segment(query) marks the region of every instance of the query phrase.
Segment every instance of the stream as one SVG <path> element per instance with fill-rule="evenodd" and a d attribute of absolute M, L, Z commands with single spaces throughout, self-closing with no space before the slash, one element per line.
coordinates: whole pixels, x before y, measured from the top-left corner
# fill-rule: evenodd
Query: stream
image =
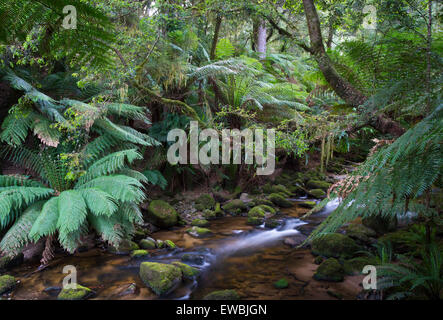
<path fill-rule="evenodd" d="M 291 238 L 301 241 L 338 206 L 338 202 L 331 201 L 322 211 L 309 217 L 305 222 L 299 218 L 309 210 L 300 207 L 296 204 L 307 199 L 292 199 L 295 205 L 291 208 L 283 210 L 278 217 L 281 221 L 280 225 L 273 229 L 266 229 L 264 225 L 256 227 L 246 225 L 247 218 L 229 216 L 212 221 L 208 227 L 213 231 L 213 235 L 206 238 L 195 238 L 186 233 L 186 226 L 157 232 L 152 235 L 154 239 L 171 240 L 179 247 L 173 251 L 158 250 L 149 257 L 133 260 L 126 256 L 113 255 L 99 248 L 72 255 L 57 255 L 49 267 L 40 272 L 35 272 L 39 264 L 26 264 L 9 272 L 22 282 L 11 295 L 10 299 L 56 299 L 64 277 L 63 267 L 69 265 L 76 266 L 78 283 L 92 289 L 97 293 L 93 299 L 159 299 L 143 283 L 138 276 L 140 264 L 145 261 L 168 263 L 179 260 L 200 269 L 200 275 L 195 281 L 188 280 L 171 294 L 161 299 L 201 299 L 209 293 L 216 290 L 235 289 L 243 299 L 334 299 L 328 292 L 333 291 L 339 292 L 344 299 L 353 299 L 360 290 L 361 276 L 347 277 L 343 283 L 326 283 L 313 280 L 312 276 L 318 266 L 313 263 L 314 258 L 308 249 L 296 249 L 284 243 L 284 239 Z M 283 278 L 287 279 L 290 286 L 286 289 L 274 288 L 273 283 Z"/>

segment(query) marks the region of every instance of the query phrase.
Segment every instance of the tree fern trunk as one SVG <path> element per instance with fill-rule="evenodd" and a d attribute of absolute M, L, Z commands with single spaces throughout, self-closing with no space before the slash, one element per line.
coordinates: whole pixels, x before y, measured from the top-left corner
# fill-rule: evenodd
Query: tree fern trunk
<path fill-rule="evenodd" d="M 257 51 L 259 54 L 260 59 L 264 59 L 266 57 L 267 37 L 267 31 L 265 23 L 262 19 L 258 24 L 257 39 Z"/>

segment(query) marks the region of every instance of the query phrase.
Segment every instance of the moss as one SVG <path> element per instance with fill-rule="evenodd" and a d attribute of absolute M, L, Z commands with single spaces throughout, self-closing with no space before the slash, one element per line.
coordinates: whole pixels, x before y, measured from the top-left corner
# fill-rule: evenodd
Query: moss
<path fill-rule="evenodd" d="M 283 289 L 288 288 L 289 285 L 288 281 L 284 278 L 283 278 L 279 280 L 274 283 L 274 287 L 278 289 Z"/>
<path fill-rule="evenodd" d="M 18 266 L 22 264 L 24 259 L 24 257 L 23 253 L 19 253 L 18 255 L 12 258 L 8 256 L 0 257 L 0 270 L 4 270 Z"/>
<path fill-rule="evenodd" d="M 357 257 L 352 259 L 344 261 L 343 265 L 345 273 L 351 275 L 355 273 L 361 273 L 363 269 L 366 265 L 377 265 L 378 263 L 376 259 L 372 257 Z"/>
<path fill-rule="evenodd" d="M 306 201 L 298 203 L 298 205 L 304 208 L 308 208 L 311 209 L 315 207 L 317 205 L 315 201 Z"/>
<path fill-rule="evenodd" d="M 291 193 L 300 196 L 306 194 L 307 194 L 307 190 L 301 186 L 297 185 L 293 186 L 290 186 L 289 189 Z"/>
<path fill-rule="evenodd" d="M 371 242 L 371 238 L 376 236 L 376 232 L 373 230 L 361 224 L 353 223 L 346 227 L 346 235 L 347 235 L 352 238 L 363 243 L 367 243 Z"/>
<path fill-rule="evenodd" d="M 342 258 L 352 258 L 359 249 L 359 246 L 349 237 L 345 235 L 337 233 L 333 233 L 331 234 L 327 234 L 319 238 L 314 239 L 311 244 L 312 251 L 315 255 L 319 255 L 327 257 Z"/>
<path fill-rule="evenodd" d="M 280 221 L 278 220 L 273 219 L 269 220 L 266 220 L 265 223 L 265 227 L 271 229 L 273 229 L 279 226 L 280 225 Z"/>
<path fill-rule="evenodd" d="M 176 249 L 177 247 L 175 243 L 173 241 L 169 240 L 165 240 L 164 243 L 164 247 L 168 248 L 169 249 Z"/>
<path fill-rule="evenodd" d="M 326 197 L 326 192 L 320 189 L 311 189 L 313 190 L 309 190 L 308 194 L 317 199 L 321 199 Z"/>
<path fill-rule="evenodd" d="M 144 250 L 134 250 L 133 252 L 132 250 L 131 257 L 135 259 L 148 256 L 149 255 L 148 251 Z"/>
<path fill-rule="evenodd" d="M 280 185 L 273 185 L 271 188 L 271 193 L 280 193 L 284 194 L 289 197 L 290 195 L 291 197 L 291 193 L 284 185 L 278 184 Z"/>
<path fill-rule="evenodd" d="M 270 183 L 265 183 L 267 184 L 263 185 L 262 189 L 264 193 L 269 194 L 273 193 L 272 191 L 272 187 Z"/>
<path fill-rule="evenodd" d="M 256 206 L 265 205 L 271 207 L 275 206 L 274 205 L 270 200 L 260 198 L 256 198 L 252 200 L 250 204 L 252 206 Z"/>
<path fill-rule="evenodd" d="M 198 275 L 200 271 L 196 268 L 190 266 L 184 263 L 177 261 L 172 264 L 176 266 L 181 270 L 183 278 L 188 279 L 193 279 Z"/>
<path fill-rule="evenodd" d="M 203 227 L 207 226 L 208 224 L 209 226 L 209 222 L 207 220 L 203 219 L 194 219 L 191 223 L 192 226 Z"/>
<path fill-rule="evenodd" d="M 212 235 L 212 231 L 211 230 L 206 228 L 196 227 L 195 226 L 185 231 L 188 233 L 192 236 L 197 237 L 203 237 Z"/>
<path fill-rule="evenodd" d="M 204 297 L 203 299 L 206 300 L 239 300 L 240 298 L 238 294 L 235 290 L 223 290 L 219 291 L 216 291 L 212 292 Z"/>
<path fill-rule="evenodd" d="M 324 260 L 321 256 L 317 256 L 314 260 L 314 262 L 316 265 L 320 265 Z"/>
<path fill-rule="evenodd" d="M 147 239 L 142 239 L 139 243 L 140 248 L 147 250 L 151 250 L 156 249 L 156 243 L 154 239 L 150 238 L 145 238 Z"/>
<path fill-rule="evenodd" d="M 264 218 L 266 213 L 264 209 L 261 207 L 259 206 L 257 206 L 249 210 L 248 215 L 248 217 Z"/>
<path fill-rule="evenodd" d="M 157 240 L 156 243 L 157 243 L 157 247 L 161 249 L 164 248 L 165 248 L 165 244 L 164 241 L 160 240 Z"/>
<path fill-rule="evenodd" d="M 202 211 L 206 209 L 213 209 L 216 203 L 212 195 L 208 194 L 202 194 L 197 198 L 196 203 L 202 209 L 196 209 Z"/>
<path fill-rule="evenodd" d="M 172 265 L 152 262 L 143 262 L 140 266 L 140 277 L 145 284 L 147 286 L 152 289 L 153 292 L 158 295 L 165 295 L 175 290 L 182 280 L 182 273 L 181 269 L 176 266 Z"/>
<path fill-rule="evenodd" d="M 77 284 L 76 289 L 62 289 L 57 298 L 59 300 L 81 300 L 86 299 L 93 294 L 92 290 L 86 287 Z"/>
<path fill-rule="evenodd" d="M 276 193 L 272 193 L 269 197 L 269 200 L 274 204 L 280 207 L 285 208 L 289 208 L 293 206 L 292 202 L 288 200 L 283 196 L 280 194 Z"/>
<path fill-rule="evenodd" d="M 113 246 L 111 246 L 107 249 L 112 253 L 119 254 L 128 254 L 133 251 L 139 249 L 139 247 L 137 243 L 125 239 L 123 240 L 122 240 L 117 248 Z"/>
<path fill-rule="evenodd" d="M 263 218 L 255 217 L 248 217 L 247 222 L 248 226 L 249 225 L 257 226 L 262 224 L 264 220 Z"/>
<path fill-rule="evenodd" d="M 148 213 L 147 217 L 150 222 L 159 227 L 166 228 L 172 227 L 178 223 L 178 215 L 175 209 L 170 205 L 166 202 L 161 200 L 155 200 L 150 203 L 147 211 Z"/>
<path fill-rule="evenodd" d="M 12 276 L 6 275 L 2 275 L 4 276 L 0 276 L 0 295 L 10 291 L 15 287 L 17 282 L 15 278 Z"/>
<path fill-rule="evenodd" d="M 325 260 L 318 268 L 315 274 L 314 275 L 314 279 L 321 281 L 340 282 L 344 280 L 344 270 L 341 264 L 337 260 L 333 258 L 328 258 L 330 259 Z"/>
<path fill-rule="evenodd" d="M 329 189 L 330 185 L 328 182 L 316 180 L 310 179 L 306 184 L 306 186 L 310 189 L 320 189 L 324 191 L 326 191 Z"/>
<path fill-rule="evenodd" d="M 211 210 L 207 209 L 203 211 L 203 217 L 208 220 L 212 220 L 217 218 L 215 217 L 217 217 L 215 212 Z"/>
<path fill-rule="evenodd" d="M 221 207 L 220 203 L 216 203 L 215 209 L 214 213 L 215 213 L 217 217 L 221 217 L 225 215 L 225 214 L 221 208 Z"/>
<path fill-rule="evenodd" d="M 227 211 L 230 213 L 238 213 L 240 209 L 240 212 L 245 211 L 246 211 L 247 208 L 245 204 L 239 199 L 235 199 L 230 201 L 223 206 L 223 210 Z"/>

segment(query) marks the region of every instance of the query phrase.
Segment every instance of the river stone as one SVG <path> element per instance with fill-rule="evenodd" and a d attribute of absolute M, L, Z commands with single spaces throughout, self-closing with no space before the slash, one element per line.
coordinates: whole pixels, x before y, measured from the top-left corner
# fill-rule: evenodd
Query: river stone
<path fill-rule="evenodd" d="M 203 227 L 207 226 L 208 224 L 209 226 L 209 221 L 208 221 L 204 219 L 194 219 L 191 223 L 192 226 Z"/>
<path fill-rule="evenodd" d="M 354 256 L 356 252 L 360 249 L 358 245 L 349 237 L 345 235 L 337 233 L 330 233 L 332 234 L 327 234 L 313 240 L 311 244 L 311 248 L 314 255 L 320 255 L 325 257 L 344 258 L 350 258 Z"/>
<path fill-rule="evenodd" d="M 76 289 L 62 289 L 57 298 L 59 300 L 82 300 L 86 299 L 95 293 L 90 289 L 86 287 L 77 284 Z"/>
<path fill-rule="evenodd" d="M 135 250 L 131 252 L 131 258 L 135 259 L 144 257 L 149 256 L 149 254 L 147 250 Z"/>
<path fill-rule="evenodd" d="M 165 240 L 164 243 L 164 247 L 166 247 L 168 249 L 172 250 L 177 248 L 177 246 L 173 241 L 169 240 Z"/>
<path fill-rule="evenodd" d="M 224 210 L 232 214 L 238 214 L 244 211 L 246 211 L 247 208 L 245 204 L 242 200 L 238 199 L 234 199 L 223 205 L 223 210 Z"/>
<path fill-rule="evenodd" d="M 329 189 L 330 185 L 328 182 L 316 180 L 309 180 L 306 184 L 306 186 L 310 189 L 320 189 L 324 191 L 326 191 Z"/>
<path fill-rule="evenodd" d="M 185 231 L 188 233 L 192 236 L 195 237 L 199 238 L 208 236 L 212 235 L 212 231 L 211 230 L 206 228 L 196 227 L 195 226 Z"/>
<path fill-rule="evenodd" d="M 238 294 L 235 290 L 221 290 L 219 291 L 214 291 L 207 295 L 202 299 L 206 300 L 239 300 L 240 298 Z"/>
<path fill-rule="evenodd" d="M 337 259 L 331 258 L 328 259 L 321 263 L 316 272 L 314 275 L 314 279 L 321 281 L 340 282 L 344 280 L 344 270 L 340 263 L 339 263 Z"/>
<path fill-rule="evenodd" d="M 271 188 L 271 193 L 280 193 L 286 195 L 288 197 L 289 197 L 293 194 L 283 185 L 279 184 L 280 185 L 273 185 Z"/>
<path fill-rule="evenodd" d="M 182 273 L 181 269 L 174 265 L 151 262 L 143 262 L 140 266 L 140 277 L 145 284 L 147 286 L 152 289 L 155 294 L 160 296 L 165 295 L 171 292 L 176 289 L 182 280 Z"/>
<path fill-rule="evenodd" d="M 208 194 L 201 194 L 197 199 L 195 208 L 200 211 L 204 211 L 206 209 L 213 209 L 216 203 L 212 195 Z"/>
<path fill-rule="evenodd" d="M 303 243 L 306 239 L 307 237 L 301 233 L 294 236 L 289 237 L 285 238 L 284 243 L 284 244 L 289 246 L 293 248 L 297 247 Z"/>
<path fill-rule="evenodd" d="M 147 250 L 151 250 L 156 249 L 156 241 L 154 239 L 150 238 L 148 238 L 141 240 L 139 243 L 140 248 Z"/>
<path fill-rule="evenodd" d="M 147 211 L 147 215 L 148 221 L 159 227 L 164 228 L 169 228 L 178 224 L 178 215 L 175 209 L 170 205 L 166 202 L 162 200 L 155 200 L 150 203 Z"/>
<path fill-rule="evenodd" d="M 376 258 L 372 257 L 358 257 L 348 260 L 347 260 L 343 263 L 343 267 L 346 273 L 347 274 L 351 275 L 355 273 L 356 273 L 360 274 L 366 265 L 370 265 L 375 266 L 379 264 Z"/>
<path fill-rule="evenodd" d="M 292 202 L 286 199 L 282 194 L 277 193 L 273 193 L 269 196 L 269 200 L 276 205 L 283 208 L 289 208 L 293 206 Z"/>
<path fill-rule="evenodd" d="M 15 288 L 15 287 L 17 283 L 16 279 L 12 276 L 8 275 L 2 275 L 4 276 L 0 276 L 0 295 L 10 291 Z"/>
<path fill-rule="evenodd" d="M 186 253 L 188 254 L 183 254 L 182 258 L 181 256 L 181 261 L 189 263 L 196 265 L 203 265 L 205 261 L 205 259 L 204 255 L 194 254 Z"/>
<path fill-rule="evenodd" d="M 139 246 L 135 242 L 124 239 L 125 240 L 122 240 L 117 248 L 113 246 L 109 246 L 108 249 L 109 252 L 117 254 L 128 254 L 133 251 L 139 249 Z"/>
<path fill-rule="evenodd" d="M 177 261 L 171 263 L 176 266 L 181 270 L 183 278 L 188 279 L 193 279 L 198 275 L 200 271 L 196 268 L 190 266 L 184 263 Z"/>

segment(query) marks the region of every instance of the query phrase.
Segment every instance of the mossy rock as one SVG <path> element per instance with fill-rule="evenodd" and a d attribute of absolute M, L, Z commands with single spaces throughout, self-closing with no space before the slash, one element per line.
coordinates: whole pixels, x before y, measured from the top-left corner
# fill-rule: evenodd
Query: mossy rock
<path fill-rule="evenodd" d="M 135 250 L 131 252 L 131 258 L 136 259 L 144 257 L 149 256 L 149 254 L 147 250 Z"/>
<path fill-rule="evenodd" d="M 207 209 L 203 211 L 203 217 L 207 220 L 212 220 L 217 218 L 217 216 L 214 210 L 213 212 L 212 210 Z"/>
<path fill-rule="evenodd" d="M 378 264 L 377 260 L 373 257 L 358 257 L 348 260 L 347 260 L 343 263 L 343 267 L 346 274 L 352 275 L 356 273 L 361 273 L 363 269 L 366 265 L 371 265 L 375 266 Z"/>
<path fill-rule="evenodd" d="M 308 193 L 309 195 L 317 199 L 322 199 L 326 197 L 326 192 L 321 189 L 311 189 L 313 190 L 309 190 Z"/>
<path fill-rule="evenodd" d="M 0 270 L 5 270 L 18 266 L 22 264 L 24 260 L 24 256 L 23 253 L 19 253 L 19 254 L 12 258 L 8 256 L 0 257 Z"/>
<path fill-rule="evenodd" d="M 273 219 L 269 219 L 271 220 L 266 220 L 265 223 L 265 228 L 273 229 L 278 227 L 281 223 L 279 220 Z"/>
<path fill-rule="evenodd" d="M 15 288 L 15 287 L 17 283 L 16 279 L 12 276 L 8 275 L 2 275 L 4 276 L 0 276 L 0 295 L 8 292 Z"/>
<path fill-rule="evenodd" d="M 351 223 L 346 229 L 346 235 L 360 242 L 365 243 L 370 243 L 372 238 L 376 236 L 376 232 L 373 230 L 361 224 L 353 223 Z"/>
<path fill-rule="evenodd" d="M 177 246 L 173 241 L 169 240 L 165 240 L 164 243 L 164 247 L 166 247 L 168 249 L 172 250 L 177 248 Z"/>
<path fill-rule="evenodd" d="M 279 280 L 274 283 L 274 287 L 278 289 L 284 289 L 288 288 L 289 284 L 287 280 L 283 278 Z"/>
<path fill-rule="evenodd" d="M 319 265 L 324 261 L 323 257 L 319 256 L 317 256 L 316 258 L 315 256 L 314 263 L 314 264 Z"/>
<path fill-rule="evenodd" d="M 220 203 L 216 203 L 215 209 L 214 212 L 216 216 L 217 217 L 221 217 L 225 216 L 225 214 L 223 210 L 222 211 Z"/>
<path fill-rule="evenodd" d="M 62 289 L 57 298 L 59 300 L 84 300 L 93 295 L 94 293 L 92 290 L 86 287 L 77 284 L 75 289 Z"/>
<path fill-rule="evenodd" d="M 248 225 L 257 226 L 263 224 L 264 218 L 256 217 L 248 217 L 247 222 Z"/>
<path fill-rule="evenodd" d="M 166 247 L 166 246 L 163 240 L 156 240 L 157 248 L 161 249 Z"/>
<path fill-rule="evenodd" d="M 279 184 L 280 185 L 273 185 L 271 188 L 271 193 L 280 193 L 284 194 L 288 197 L 292 195 L 292 194 L 288 189 L 288 188 L 283 185 Z"/>
<path fill-rule="evenodd" d="M 378 234 L 383 234 L 394 231 L 397 227 L 397 219 L 395 218 L 391 218 L 376 216 L 369 216 L 371 217 L 366 217 L 362 219 L 362 224 L 367 227 L 373 230 Z"/>
<path fill-rule="evenodd" d="M 297 185 L 293 185 L 295 186 L 291 186 L 288 188 L 291 193 L 297 195 L 297 196 L 301 196 L 307 194 L 308 192 L 304 187 Z"/>
<path fill-rule="evenodd" d="M 203 227 L 207 226 L 209 225 L 209 221 L 208 221 L 204 219 L 194 219 L 191 223 L 192 226 Z"/>
<path fill-rule="evenodd" d="M 195 237 L 200 238 L 210 236 L 212 235 L 212 231 L 211 230 L 206 228 L 196 227 L 195 226 L 185 231 L 188 233 L 192 236 Z"/>
<path fill-rule="evenodd" d="M 135 250 L 138 250 L 139 248 L 138 244 L 132 241 L 130 241 L 125 239 L 121 241 L 118 247 L 111 246 L 107 248 L 111 253 L 120 254 L 128 254 Z"/>
<path fill-rule="evenodd" d="M 325 257 L 344 258 L 352 258 L 360 248 L 351 238 L 345 235 L 338 233 L 330 233 L 332 234 L 327 234 L 313 240 L 311 244 L 311 248 L 314 255 L 320 255 Z"/>
<path fill-rule="evenodd" d="M 256 206 L 265 205 L 271 207 L 276 206 L 270 200 L 261 198 L 256 198 L 252 200 L 250 204 L 252 207 Z"/>
<path fill-rule="evenodd" d="M 155 240 L 151 238 L 145 238 L 147 239 L 142 239 L 139 243 L 140 248 L 147 250 L 152 250 L 156 249 L 157 245 Z"/>
<path fill-rule="evenodd" d="M 196 205 L 197 210 L 204 211 L 202 210 L 209 209 L 214 209 L 216 203 L 212 195 L 208 194 L 203 194 L 199 196 L 196 201 Z M 197 208 L 198 205 L 199 208 Z"/>
<path fill-rule="evenodd" d="M 191 280 L 198 276 L 200 271 L 196 268 L 190 266 L 184 263 L 177 261 L 176 261 L 172 263 L 173 265 L 178 267 L 181 270 L 183 278 L 187 279 L 191 279 Z"/>
<path fill-rule="evenodd" d="M 306 187 L 310 189 L 320 189 L 324 191 L 327 191 L 331 185 L 328 182 L 316 180 L 310 180 L 306 183 Z"/>
<path fill-rule="evenodd" d="M 304 201 L 297 204 L 300 205 L 298 206 L 305 208 L 312 209 L 318 204 L 314 201 Z"/>
<path fill-rule="evenodd" d="M 174 265 L 158 263 L 154 262 L 144 262 L 140 265 L 140 269 L 139 273 L 140 277 L 145 284 L 147 286 L 157 295 L 167 295 L 178 287 L 182 280 L 182 272 L 180 268 Z"/>
<path fill-rule="evenodd" d="M 235 290 L 219 290 L 221 291 L 216 291 L 212 292 L 204 297 L 203 299 L 206 300 L 238 300 L 241 298 Z"/>
<path fill-rule="evenodd" d="M 321 263 L 316 272 L 314 275 L 314 279 L 321 281 L 340 282 L 344 280 L 344 270 L 342 266 L 338 261 L 339 260 L 332 258 L 330 258 Z"/>
<path fill-rule="evenodd" d="M 177 225 L 179 218 L 177 213 L 175 209 L 171 205 L 166 202 L 162 200 L 153 200 L 149 205 L 147 212 L 147 217 L 150 222 L 155 225 L 162 228 L 169 228 L 173 226 Z"/>
<path fill-rule="evenodd" d="M 181 257 L 181 261 L 189 263 L 196 265 L 203 265 L 205 261 L 205 259 L 204 255 L 188 253 L 186 253 Z"/>
<path fill-rule="evenodd" d="M 286 199 L 283 195 L 277 193 L 273 193 L 269 196 L 269 200 L 274 204 L 280 207 L 285 208 L 289 208 L 293 206 L 292 202 Z"/>
<path fill-rule="evenodd" d="M 268 194 L 274 193 L 272 191 L 272 187 L 270 183 L 266 183 L 266 184 L 262 186 L 263 193 Z"/>
<path fill-rule="evenodd" d="M 247 207 L 243 201 L 239 199 L 235 199 L 230 201 L 223 206 L 223 210 L 224 210 L 232 214 L 232 213 L 237 214 L 240 212 L 246 211 L 247 209 Z"/>

